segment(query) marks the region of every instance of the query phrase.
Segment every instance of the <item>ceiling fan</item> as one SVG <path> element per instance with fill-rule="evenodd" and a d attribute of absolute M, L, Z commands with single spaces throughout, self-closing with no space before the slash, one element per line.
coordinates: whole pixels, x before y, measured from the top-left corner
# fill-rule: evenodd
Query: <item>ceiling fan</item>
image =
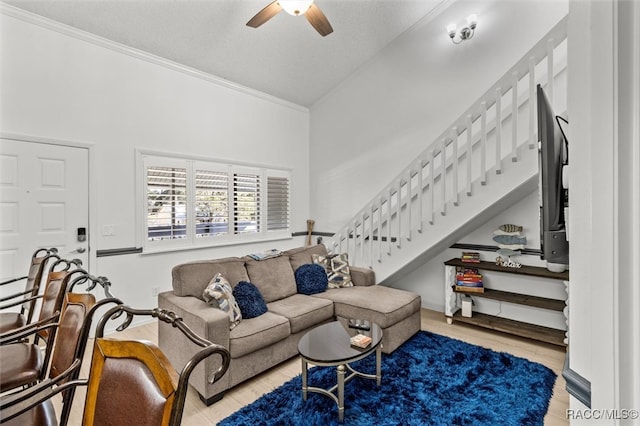
<path fill-rule="evenodd" d="M 277 14 L 283 10 L 294 16 L 304 15 L 312 26 L 317 30 L 320 35 L 325 36 L 333 32 L 333 28 L 320 8 L 314 4 L 314 0 L 275 0 L 264 8 L 248 21 L 246 25 L 255 28 L 259 27 Z"/>

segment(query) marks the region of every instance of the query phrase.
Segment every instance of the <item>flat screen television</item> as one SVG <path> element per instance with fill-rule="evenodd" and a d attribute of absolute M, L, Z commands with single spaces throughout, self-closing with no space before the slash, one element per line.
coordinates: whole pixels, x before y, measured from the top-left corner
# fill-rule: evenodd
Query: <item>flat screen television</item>
<path fill-rule="evenodd" d="M 541 259 L 546 260 L 548 269 L 557 272 L 563 272 L 569 265 L 569 244 L 567 237 L 565 210 L 568 205 L 568 192 L 563 185 L 563 167 L 567 164 L 568 156 L 566 139 L 551 105 L 542 87 L 537 85 L 537 106 L 539 153 L 540 230 Z"/>

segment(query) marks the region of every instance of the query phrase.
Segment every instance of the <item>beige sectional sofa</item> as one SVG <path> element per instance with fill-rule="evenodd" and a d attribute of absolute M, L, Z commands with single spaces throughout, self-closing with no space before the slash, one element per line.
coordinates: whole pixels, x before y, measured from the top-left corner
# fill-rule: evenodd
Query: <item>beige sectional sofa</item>
<path fill-rule="evenodd" d="M 294 272 L 299 266 L 313 262 L 312 254 L 327 256 L 325 245 L 319 245 L 292 249 L 279 256 L 259 261 L 247 257 L 196 261 L 175 266 L 172 271 L 173 290 L 158 294 L 158 307 L 174 311 L 198 334 L 229 349 L 232 359 L 228 372 L 214 385 L 208 384 L 206 372 L 217 370 L 215 357 L 204 361 L 193 373 L 190 381 L 207 406 L 223 397 L 224 391 L 296 355 L 298 342 L 307 331 L 320 324 L 338 319 L 366 319 L 377 323 L 383 330 L 383 351 L 389 354 L 420 329 L 421 296 L 407 291 L 376 285 L 373 271 L 363 268 L 349 267 L 354 287 L 332 288 L 318 294 L 306 295 L 297 292 Z M 228 314 L 204 302 L 203 291 L 218 272 L 222 274 L 233 287 L 240 281 L 252 282 L 259 289 L 268 307 L 267 312 L 255 318 L 244 319 L 230 331 Z M 160 347 L 177 368 L 181 368 L 198 348 L 168 324 L 160 322 L 158 339 Z"/>

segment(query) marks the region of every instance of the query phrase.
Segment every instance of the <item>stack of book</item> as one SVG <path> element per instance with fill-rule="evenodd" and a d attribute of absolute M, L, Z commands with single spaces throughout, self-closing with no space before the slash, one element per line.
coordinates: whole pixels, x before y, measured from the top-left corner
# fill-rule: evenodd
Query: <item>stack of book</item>
<path fill-rule="evenodd" d="M 454 286 L 455 291 L 463 292 L 484 293 L 484 290 L 482 276 L 477 268 L 461 267 L 456 268 L 456 282 Z"/>
<path fill-rule="evenodd" d="M 254 253 L 247 255 L 250 257 L 255 260 L 259 261 L 268 259 L 279 256 L 283 253 L 276 249 L 271 249 L 265 251 L 261 253 Z"/>
<path fill-rule="evenodd" d="M 469 263 L 480 263 L 480 254 L 477 252 L 462 252 L 461 259 L 462 262 Z"/>
<path fill-rule="evenodd" d="M 350 341 L 351 345 L 361 348 L 365 348 L 370 345 L 372 341 L 371 337 L 362 334 L 358 334 L 350 338 Z"/>

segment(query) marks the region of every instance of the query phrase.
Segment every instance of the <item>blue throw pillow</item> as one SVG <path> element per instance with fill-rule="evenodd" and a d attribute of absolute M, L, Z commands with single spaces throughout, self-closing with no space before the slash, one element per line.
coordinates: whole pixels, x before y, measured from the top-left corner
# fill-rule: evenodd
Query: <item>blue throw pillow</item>
<path fill-rule="evenodd" d="M 326 272 L 322 265 L 316 264 L 304 264 L 297 269 L 295 273 L 296 284 L 298 293 L 308 295 L 319 293 L 326 291 L 328 284 L 328 277 Z"/>
<path fill-rule="evenodd" d="M 233 290 L 233 295 L 240 309 L 243 319 L 248 319 L 257 317 L 267 312 L 267 307 L 263 297 L 256 286 L 250 282 L 240 281 Z"/>

